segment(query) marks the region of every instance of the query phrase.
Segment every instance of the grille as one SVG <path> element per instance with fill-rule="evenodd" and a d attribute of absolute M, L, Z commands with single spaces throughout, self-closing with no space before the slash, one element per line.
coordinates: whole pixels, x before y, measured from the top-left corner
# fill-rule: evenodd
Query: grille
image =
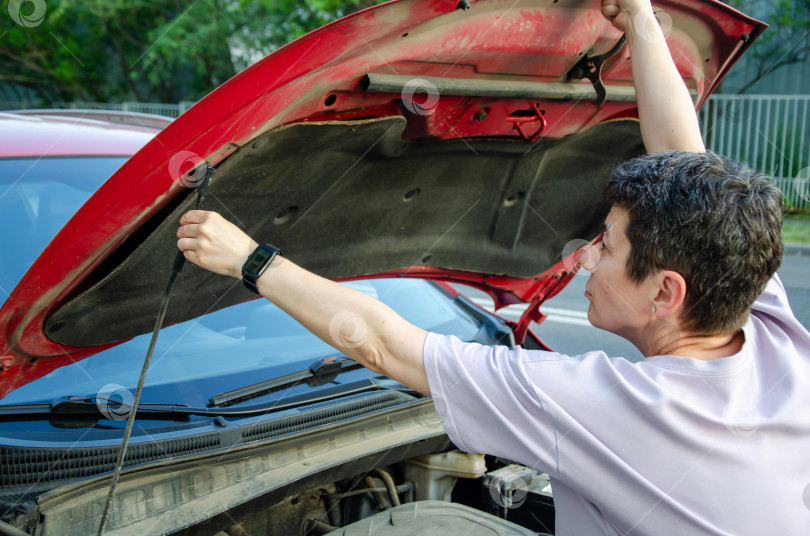
<path fill-rule="evenodd" d="M 0 502 L 6 502 L 11 496 L 20 494 L 20 486 L 48 489 L 54 487 L 43 484 L 89 477 L 113 470 L 120 450 L 120 445 L 100 447 L 45 448 L 8 447 L 0 446 L 0 488 L 11 488 L 0 491 Z M 412 396 L 394 391 L 362 393 L 300 408 L 297 414 L 259 423 L 244 428 L 236 444 L 243 444 L 311 429 L 389 408 L 414 400 Z M 209 432 L 186 437 L 130 444 L 123 465 L 127 467 L 159 460 L 214 450 L 223 446 L 220 432 Z"/>
<path fill-rule="evenodd" d="M 379 393 L 381 392 L 362 393 L 316 404 L 299 409 L 300 414 L 254 425 L 245 430 L 242 435 L 244 442 L 266 439 L 317 427 L 371 413 L 402 404 L 414 399 L 409 395 L 395 391 Z"/>
<path fill-rule="evenodd" d="M 106 447 L 80 447 L 68 449 L 54 448 L 38 448 L 4 447 L 0 448 L 0 486 L 17 486 L 69 479 L 83 478 L 113 470 L 120 451 L 120 445 Z M 129 444 L 123 466 L 126 467 L 181 455 L 207 451 L 218 447 L 220 443 L 219 434 L 214 432 L 189 437 L 138 444 Z"/>

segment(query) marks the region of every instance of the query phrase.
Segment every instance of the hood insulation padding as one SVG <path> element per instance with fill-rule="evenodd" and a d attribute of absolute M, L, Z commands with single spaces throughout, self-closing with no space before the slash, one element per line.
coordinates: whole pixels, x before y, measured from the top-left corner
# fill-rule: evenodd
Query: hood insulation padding
<path fill-rule="evenodd" d="M 608 207 L 602 202 L 602 191 L 613 169 L 622 161 L 644 153 L 637 120 L 612 120 L 566 138 L 530 144 L 511 140 L 402 141 L 403 116 L 350 122 L 296 123 L 266 133 L 244 146 L 221 164 L 213 176 L 204 208 L 220 212 L 258 241 L 280 246 L 292 261 L 325 277 L 340 278 L 428 265 L 457 270 L 524 277 L 536 276 L 557 262 L 566 244 L 575 238 L 590 240 L 600 232 Z M 195 205 L 193 192 L 132 252 L 118 252 L 123 260 L 86 290 L 58 308 L 46 322 L 46 334 L 56 342 L 72 345 L 95 345 L 118 341 L 151 331 L 177 249 L 175 236 L 180 216 Z M 255 297 L 238 280 L 213 274 L 187 263 L 175 286 L 166 317 L 166 325 L 188 320 Z"/>

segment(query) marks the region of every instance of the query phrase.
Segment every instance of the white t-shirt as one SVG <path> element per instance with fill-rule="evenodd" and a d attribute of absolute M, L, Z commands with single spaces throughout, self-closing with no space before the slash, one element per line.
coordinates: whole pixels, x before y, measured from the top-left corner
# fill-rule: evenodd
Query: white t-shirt
<path fill-rule="evenodd" d="M 810 535 L 810 335 L 792 315 L 783 285 L 775 276 L 755 304 L 744 327 L 745 343 L 738 355 L 710 361 L 663 355 L 635 363 L 597 351 L 574 357 L 551 352 L 465 343 L 452 336 L 430 334 L 425 342 L 424 361 L 432 397 L 447 434 L 460 449 L 497 455 L 547 472 L 552 479 L 558 536 L 602 534 L 649 534 Z"/>

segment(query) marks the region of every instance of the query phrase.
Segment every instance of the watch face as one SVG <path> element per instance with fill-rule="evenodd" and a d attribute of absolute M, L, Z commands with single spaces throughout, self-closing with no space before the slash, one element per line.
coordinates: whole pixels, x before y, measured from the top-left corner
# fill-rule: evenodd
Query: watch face
<path fill-rule="evenodd" d="M 251 273 L 258 273 L 275 254 L 262 248 L 257 248 L 254 252 L 248 259 L 246 264 L 247 270 Z"/>

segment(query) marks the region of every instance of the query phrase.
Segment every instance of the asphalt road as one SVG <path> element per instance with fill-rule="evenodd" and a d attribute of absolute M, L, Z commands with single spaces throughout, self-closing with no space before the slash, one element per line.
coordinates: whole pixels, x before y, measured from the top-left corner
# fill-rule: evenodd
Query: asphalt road
<path fill-rule="evenodd" d="M 584 297 L 585 283 L 588 278 L 588 273 L 582 270 L 582 275 L 577 275 L 560 294 L 543 304 L 541 310 L 550 316 L 540 325 L 533 324 L 532 329 L 548 346 L 557 351 L 571 355 L 577 355 L 589 351 L 601 349 L 611 356 L 621 356 L 635 362 L 644 358 L 633 345 L 622 338 L 591 326 L 587 319 L 588 300 Z M 785 257 L 778 273 L 787 290 L 789 301 L 795 315 L 805 328 L 810 329 L 810 263 L 810 257 L 790 255 Z M 514 305 L 498 312 L 502 316 L 513 320 L 520 316 L 520 309 Z M 465 291 L 487 308 L 491 308 L 492 301 L 482 293 Z"/>

